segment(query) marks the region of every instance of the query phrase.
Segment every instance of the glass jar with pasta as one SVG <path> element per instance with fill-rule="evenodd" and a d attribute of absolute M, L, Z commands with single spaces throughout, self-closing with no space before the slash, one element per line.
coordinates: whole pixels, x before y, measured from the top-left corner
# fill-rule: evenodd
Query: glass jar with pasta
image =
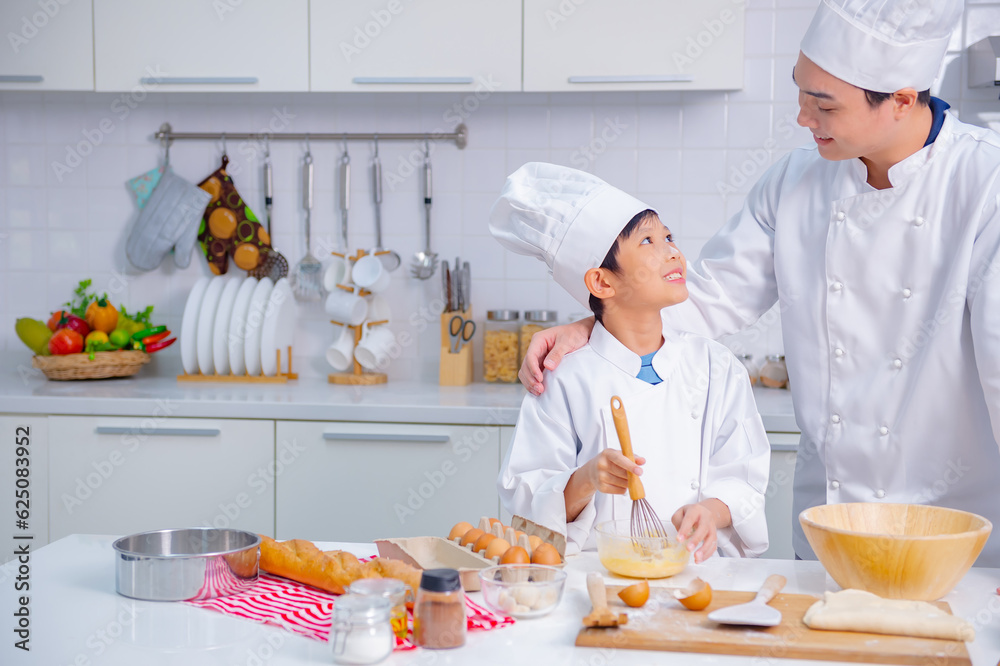
<path fill-rule="evenodd" d="M 513 383 L 518 381 L 517 376 L 519 368 L 519 312 L 512 310 L 489 310 L 487 314 L 483 342 L 484 366 L 484 380 L 488 382 L 498 382 Z"/>
<path fill-rule="evenodd" d="M 519 337 L 520 346 L 519 349 L 519 365 L 523 361 L 532 336 L 537 332 L 556 325 L 557 315 L 556 311 L 550 310 L 532 310 L 524 312 L 524 323 L 520 326 Z"/>

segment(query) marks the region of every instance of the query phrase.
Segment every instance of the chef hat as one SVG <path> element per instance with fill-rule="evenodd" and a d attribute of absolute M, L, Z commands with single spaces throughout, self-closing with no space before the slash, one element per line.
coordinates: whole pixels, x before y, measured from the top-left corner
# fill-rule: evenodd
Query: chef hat
<path fill-rule="evenodd" d="M 516 253 L 535 257 L 545 262 L 555 280 L 585 307 L 589 307 L 589 292 L 584 281 L 584 274 L 591 268 L 599 267 L 621 231 L 635 215 L 651 207 L 589 173 L 553 164 L 533 162 L 524 165 L 509 176 L 490 214 L 490 231 L 501 244 Z"/>
<path fill-rule="evenodd" d="M 921 91 L 929 89 L 937 75 L 951 35 L 957 26 L 963 11 L 963 3 L 958 0 L 822 0 L 801 44 L 801 52 L 825 71 L 855 86 L 877 92 L 890 93 L 908 87 Z"/>

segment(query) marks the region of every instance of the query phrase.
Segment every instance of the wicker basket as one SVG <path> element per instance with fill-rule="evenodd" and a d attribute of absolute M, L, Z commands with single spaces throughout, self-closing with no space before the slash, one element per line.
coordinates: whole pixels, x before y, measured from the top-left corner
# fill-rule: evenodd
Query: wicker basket
<path fill-rule="evenodd" d="M 33 356 L 32 365 L 42 371 L 48 379 L 55 380 L 97 379 L 130 376 L 136 374 L 150 359 L 150 355 L 141 351 L 126 351 L 94 352 L 94 359 L 90 361 L 90 353 L 44 356 Z"/>

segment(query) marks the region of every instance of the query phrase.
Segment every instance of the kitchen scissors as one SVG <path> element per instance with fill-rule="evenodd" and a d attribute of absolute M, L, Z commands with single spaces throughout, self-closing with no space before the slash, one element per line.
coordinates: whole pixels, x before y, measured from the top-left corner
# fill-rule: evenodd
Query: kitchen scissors
<path fill-rule="evenodd" d="M 450 353 L 457 354 L 474 335 L 476 328 L 475 323 L 470 319 L 465 319 L 459 315 L 454 315 L 449 322 L 449 333 L 451 340 L 451 344 Z"/>

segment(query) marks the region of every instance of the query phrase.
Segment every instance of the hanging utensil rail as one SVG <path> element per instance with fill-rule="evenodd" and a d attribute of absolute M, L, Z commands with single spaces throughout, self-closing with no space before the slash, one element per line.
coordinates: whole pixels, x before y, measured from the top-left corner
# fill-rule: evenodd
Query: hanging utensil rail
<path fill-rule="evenodd" d="M 468 141 L 468 127 L 464 124 L 457 125 L 454 131 L 449 133 L 426 132 L 422 133 L 358 133 L 354 132 L 336 133 L 304 133 L 234 132 L 175 132 L 169 123 L 164 123 L 154 135 L 156 139 L 167 144 L 177 140 L 228 140 L 277 141 L 281 140 L 312 141 L 453 141 L 459 149 L 465 149 Z"/>

